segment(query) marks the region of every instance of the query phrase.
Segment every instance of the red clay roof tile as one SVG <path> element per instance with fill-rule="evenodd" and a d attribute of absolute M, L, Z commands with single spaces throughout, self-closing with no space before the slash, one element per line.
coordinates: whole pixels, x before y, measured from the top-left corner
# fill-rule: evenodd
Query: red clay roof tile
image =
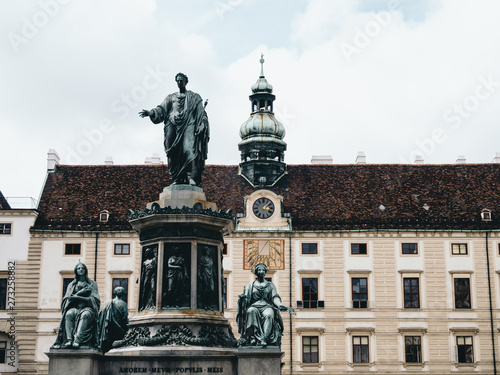
<path fill-rule="evenodd" d="M 464 230 L 500 228 L 500 164 L 412 165 L 397 164 L 331 165 L 309 165 L 288 165 L 288 174 L 269 189 L 283 197 L 283 212 L 291 213 L 293 230 L 351 230 L 374 229 L 429 229 Z M 39 204 L 39 215 L 35 224 L 35 229 L 74 230 L 129 230 L 127 209 L 145 209 L 146 203 L 157 200 L 160 192 L 171 183 L 167 167 L 163 165 L 110 165 L 76 166 L 59 165 L 54 172 L 49 174 Z M 209 201 L 216 202 L 218 208 L 224 211 L 232 208 L 235 213 L 243 212 L 244 197 L 256 190 L 237 174 L 238 166 L 208 165 L 203 176 L 202 187 Z M 492 210 L 492 222 L 482 222 L 480 214 L 482 209 Z M 100 210 L 109 210 L 110 216 L 108 223 L 99 223 L 98 217 Z M 385 211 L 379 210 L 381 205 L 385 206 Z"/>

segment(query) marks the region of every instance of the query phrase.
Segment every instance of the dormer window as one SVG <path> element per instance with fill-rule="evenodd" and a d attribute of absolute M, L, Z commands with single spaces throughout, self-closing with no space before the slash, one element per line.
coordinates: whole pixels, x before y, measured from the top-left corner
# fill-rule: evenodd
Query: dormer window
<path fill-rule="evenodd" d="M 108 222 L 109 218 L 109 212 L 110 211 L 104 210 L 100 212 L 99 217 L 99 221 L 104 223 Z"/>
<path fill-rule="evenodd" d="M 483 209 L 481 213 L 482 222 L 483 221 L 492 221 L 491 211 L 487 209 Z"/>

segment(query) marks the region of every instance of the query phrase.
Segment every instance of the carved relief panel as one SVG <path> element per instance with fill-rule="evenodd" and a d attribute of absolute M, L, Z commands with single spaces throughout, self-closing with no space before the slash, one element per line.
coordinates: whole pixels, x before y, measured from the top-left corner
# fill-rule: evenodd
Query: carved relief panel
<path fill-rule="evenodd" d="M 190 308 L 191 284 L 191 243 L 165 243 L 163 266 L 162 297 L 162 308 Z"/>

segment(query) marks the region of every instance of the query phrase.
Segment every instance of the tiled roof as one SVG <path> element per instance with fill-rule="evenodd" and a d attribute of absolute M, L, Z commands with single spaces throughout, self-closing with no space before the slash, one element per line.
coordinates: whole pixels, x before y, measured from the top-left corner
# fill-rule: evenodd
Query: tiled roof
<path fill-rule="evenodd" d="M 0 210 L 10 210 L 11 208 L 11 207 L 3 195 L 1 191 L 0 192 Z"/>
<path fill-rule="evenodd" d="M 284 197 L 283 212 L 290 213 L 294 230 L 437 229 L 471 230 L 492 228 L 500 229 L 500 164 L 408 165 L 399 164 L 311 165 L 288 165 L 288 173 L 271 190 Z M 156 201 L 163 188 L 171 183 L 166 165 L 115 165 L 59 166 L 48 176 L 38 208 L 39 214 L 35 224 L 36 229 L 73 230 L 129 230 L 127 209 L 144 209 L 147 202 Z M 231 207 L 235 213 L 243 212 L 244 197 L 258 189 L 250 186 L 237 172 L 238 166 L 208 165 L 203 176 L 202 187 L 209 201 L 216 202 L 218 208 L 225 211 Z M 109 210 L 110 218 L 107 224 L 97 222 L 100 210 Z M 493 222 L 484 222 L 480 219 L 482 209 L 491 209 Z"/>

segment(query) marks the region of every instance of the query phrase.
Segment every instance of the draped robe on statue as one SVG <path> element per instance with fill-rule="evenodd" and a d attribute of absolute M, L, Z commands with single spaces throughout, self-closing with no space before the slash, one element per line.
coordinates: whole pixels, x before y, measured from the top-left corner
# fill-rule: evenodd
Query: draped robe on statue
<path fill-rule="evenodd" d="M 198 267 L 198 293 L 203 306 L 202 307 L 206 309 L 210 309 L 212 307 L 210 305 L 216 301 L 213 300 L 215 291 L 215 278 L 216 272 L 214 268 L 214 262 L 212 258 L 208 255 L 203 255 L 200 259 Z"/>
<path fill-rule="evenodd" d="M 99 346 L 103 352 L 109 351 L 112 347 L 113 342 L 117 340 L 121 340 L 124 336 L 127 330 L 127 326 L 129 322 L 128 317 L 128 308 L 126 303 L 119 298 L 115 298 L 107 302 L 99 315 Z"/>
<path fill-rule="evenodd" d="M 263 286 L 258 286 L 254 281 L 244 288 L 244 292 L 240 297 L 238 304 L 238 311 L 237 315 L 238 331 L 246 342 L 246 345 L 259 345 L 259 342 L 270 346 L 281 346 L 281 338 L 283 331 L 283 322 L 278 308 L 274 305 L 273 301 L 276 297 L 280 298 L 273 283 L 266 281 Z M 252 342 L 256 339 L 258 342 Z"/>
<path fill-rule="evenodd" d="M 168 260 L 168 269 L 167 273 L 168 285 L 168 306 L 182 306 L 185 296 L 186 288 L 188 281 L 188 277 L 184 259 L 183 257 L 177 255 L 173 255 Z"/>
<path fill-rule="evenodd" d="M 80 281 L 74 280 L 69 284 L 61 305 L 62 317 L 56 342 L 57 345 L 61 345 L 71 341 L 84 346 L 97 347 L 97 342 L 98 330 L 97 324 L 100 305 L 100 299 L 96 282 L 86 277 L 86 281 Z M 84 297 L 86 302 L 74 300 L 75 296 Z"/>
<path fill-rule="evenodd" d="M 204 169 L 205 163 L 207 156 L 207 148 L 209 136 L 209 127 L 208 118 L 203 105 L 200 95 L 188 90 L 184 93 L 175 93 L 168 95 L 164 101 L 155 108 L 151 110 L 151 119 L 154 124 L 164 122 L 164 143 L 168 166 L 172 179 L 174 183 L 187 183 L 190 178 L 198 185 L 201 180 L 201 175 Z"/>

